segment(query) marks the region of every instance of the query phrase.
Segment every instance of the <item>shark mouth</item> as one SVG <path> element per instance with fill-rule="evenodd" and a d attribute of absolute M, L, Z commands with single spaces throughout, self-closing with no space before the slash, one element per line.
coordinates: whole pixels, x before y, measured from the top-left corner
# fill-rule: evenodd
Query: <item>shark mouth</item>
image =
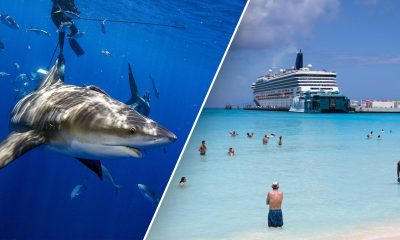
<path fill-rule="evenodd" d="M 125 148 L 126 148 L 130 151 L 132 152 L 135 157 L 140 158 L 143 156 L 139 149 L 133 147 L 125 146 L 121 146 Z"/>

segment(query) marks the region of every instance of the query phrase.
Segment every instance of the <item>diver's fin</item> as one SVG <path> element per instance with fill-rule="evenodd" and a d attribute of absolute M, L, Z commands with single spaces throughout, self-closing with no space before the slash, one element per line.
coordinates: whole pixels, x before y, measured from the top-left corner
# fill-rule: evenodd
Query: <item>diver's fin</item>
<path fill-rule="evenodd" d="M 133 74 L 131 67 L 131 66 L 128 62 L 129 79 L 130 88 L 131 92 L 131 98 L 126 104 L 130 105 L 136 102 L 138 98 L 138 90 Z"/>
<path fill-rule="evenodd" d="M 85 52 L 84 51 L 80 46 L 76 39 L 72 38 L 69 38 L 68 37 L 70 46 L 74 52 L 77 56 L 81 56 L 84 55 Z"/>
<path fill-rule="evenodd" d="M 97 175 L 100 179 L 101 180 L 103 180 L 103 174 L 101 165 L 101 161 L 99 160 L 90 160 L 79 158 L 75 158 L 78 160 L 83 164 Z"/>
<path fill-rule="evenodd" d="M 40 84 L 37 88 L 36 90 L 40 90 L 41 89 L 49 86 L 55 83 L 60 80 L 63 75 L 64 69 L 63 59 L 62 57 L 58 59 L 57 59 L 55 64 L 54 65 Z M 61 63 L 60 61 L 61 59 Z"/>
<path fill-rule="evenodd" d="M 0 169 L 4 167 L 17 158 L 30 150 L 44 143 L 45 143 L 45 138 L 41 135 L 36 133 L 36 132 L 33 130 L 21 133 L 15 132 L 11 133 L 7 138 L 0 143 Z"/>

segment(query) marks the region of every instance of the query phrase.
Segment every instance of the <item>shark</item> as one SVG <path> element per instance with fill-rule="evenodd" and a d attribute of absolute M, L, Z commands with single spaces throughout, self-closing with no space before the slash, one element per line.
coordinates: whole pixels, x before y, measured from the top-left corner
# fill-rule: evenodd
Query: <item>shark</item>
<path fill-rule="evenodd" d="M 24 154 L 33 149 L 42 146 L 48 149 L 77 159 L 102 179 L 101 160 L 106 159 L 116 159 L 133 157 L 138 158 L 142 157 L 141 149 L 162 146 L 173 142 L 177 139 L 176 135 L 153 120 L 142 115 L 125 104 L 111 97 L 103 90 L 95 86 L 88 86 L 84 87 L 63 83 L 65 67 L 64 62 L 58 59 L 36 90 L 23 98 L 17 103 L 12 111 L 9 125 L 10 133 L 0 144 L 0 169 L 5 167 Z"/>
<path fill-rule="evenodd" d="M 126 103 L 126 104 L 146 117 L 149 116 L 150 110 L 150 98 L 149 93 L 145 93 L 142 98 L 139 94 L 138 89 L 138 88 L 135 81 L 131 66 L 132 65 L 128 64 L 129 78 L 130 87 L 131 93 L 131 97 Z"/>

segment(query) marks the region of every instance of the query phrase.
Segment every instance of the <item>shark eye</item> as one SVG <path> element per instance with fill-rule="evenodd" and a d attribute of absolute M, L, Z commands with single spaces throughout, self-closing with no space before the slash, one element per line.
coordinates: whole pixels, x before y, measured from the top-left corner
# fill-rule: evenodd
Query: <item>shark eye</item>
<path fill-rule="evenodd" d="M 136 132 L 136 128 L 135 127 L 131 127 L 130 129 L 130 133 L 134 134 Z"/>

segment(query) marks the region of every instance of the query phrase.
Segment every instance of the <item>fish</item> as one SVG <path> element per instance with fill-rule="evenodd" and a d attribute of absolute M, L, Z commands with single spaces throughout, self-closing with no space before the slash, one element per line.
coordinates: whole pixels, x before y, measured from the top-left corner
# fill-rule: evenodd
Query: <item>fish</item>
<path fill-rule="evenodd" d="M 58 59 L 36 90 L 23 98 L 17 103 L 12 111 L 9 126 L 11 132 L 0 144 L 0 169 L 4 168 L 25 153 L 37 147 L 42 146 L 52 151 L 81 160 L 84 165 L 97 174 L 98 167 L 94 167 L 101 159 L 117 159 L 131 157 L 139 158 L 142 156 L 141 149 L 159 147 L 172 143 L 178 139 L 176 135 L 153 120 L 142 115 L 123 103 L 114 99 L 103 90 L 95 86 L 84 86 L 68 85 L 63 82 L 65 67 L 64 62 Z M 87 74 L 82 71 L 82 75 Z"/>
<path fill-rule="evenodd" d="M 84 191 L 82 190 L 86 190 L 87 189 L 86 185 L 82 184 L 79 184 L 75 186 L 71 192 L 70 196 L 71 200 L 72 200 L 78 196 Z"/>
<path fill-rule="evenodd" d="M 108 178 L 111 183 L 116 189 L 117 190 L 121 188 L 122 188 L 122 186 L 115 183 L 115 182 L 111 174 L 107 168 L 102 164 L 101 163 L 101 168 L 104 175 Z"/>
<path fill-rule="evenodd" d="M 51 35 L 50 33 L 42 29 L 36 28 L 29 28 L 25 30 L 27 31 L 25 32 L 31 32 L 36 33 L 36 34 L 50 37 Z"/>
<path fill-rule="evenodd" d="M 10 15 L 6 14 L 0 14 L 0 22 L 1 22 L 7 26 L 13 29 L 18 29 L 20 28 L 18 24 Z"/>
<path fill-rule="evenodd" d="M 64 32 L 67 28 L 71 27 L 73 23 L 69 21 L 65 22 L 62 22 L 59 27 L 57 31 L 58 32 Z"/>
<path fill-rule="evenodd" d="M 139 96 L 138 90 L 133 74 L 130 63 L 129 65 L 128 63 L 129 79 L 131 94 L 131 98 L 125 103 L 133 109 L 145 116 L 149 116 L 150 110 L 150 98 L 149 93 L 145 93 L 143 97 Z"/>
<path fill-rule="evenodd" d="M 101 32 L 104 34 L 106 34 L 106 26 L 105 25 L 107 20 L 105 18 L 101 23 Z"/>
<path fill-rule="evenodd" d="M 110 51 L 109 53 L 109 51 L 104 49 L 104 50 L 101 51 L 101 54 L 106 55 L 104 56 L 111 57 L 112 55 Z"/>
<path fill-rule="evenodd" d="M 79 38 L 83 37 L 86 33 L 86 32 L 79 31 L 71 37 L 75 38 Z"/>
<path fill-rule="evenodd" d="M 160 200 L 160 198 L 150 189 L 145 185 L 143 184 L 139 184 L 137 185 L 139 189 L 143 196 L 152 202 L 156 204 L 158 204 Z"/>
<path fill-rule="evenodd" d="M 4 72 L 0 72 L 0 77 L 10 76 L 11 74 Z"/>
<path fill-rule="evenodd" d="M 0 40 L 0 50 L 6 49 L 5 48 L 5 47 L 4 43 Z"/>
<path fill-rule="evenodd" d="M 67 17 L 73 19 L 79 19 L 80 17 L 81 16 L 77 13 L 72 11 L 64 10 L 61 9 L 54 12 L 55 13 L 62 13 Z"/>
<path fill-rule="evenodd" d="M 20 69 L 20 65 L 16 62 L 14 64 L 15 69 L 18 70 Z"/>
<path fill-rule="evenodd" d="M 152 75 L 149 75 L 150 80 L 151 78 L 154 93 L 157 99 L 161 98 L 160 97 L 160 95 L 155 83 L 155 81 Z"/>

